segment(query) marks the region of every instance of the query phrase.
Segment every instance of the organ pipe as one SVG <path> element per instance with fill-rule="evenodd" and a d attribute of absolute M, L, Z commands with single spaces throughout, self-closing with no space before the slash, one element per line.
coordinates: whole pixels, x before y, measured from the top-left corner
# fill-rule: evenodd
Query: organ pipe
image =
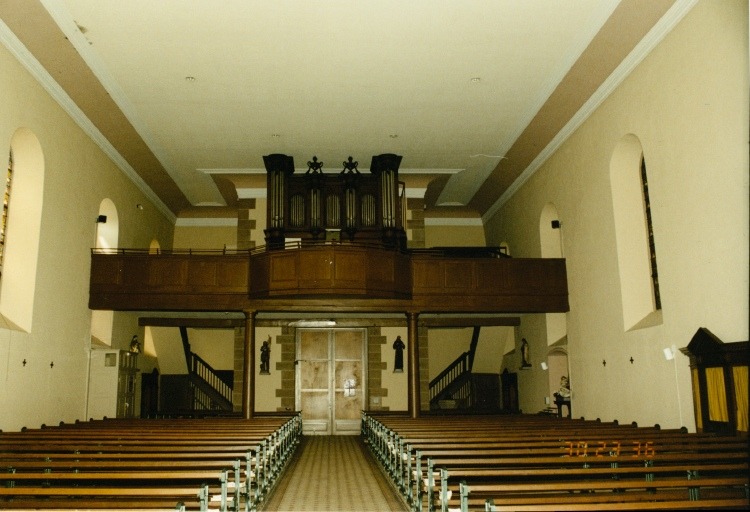
<path fill-rule="evenodd" d="M 283 227 L 284 223 L 283 207 L 284 203 L 284 176 L 282 171 L 274 171 L 273 176 L 273 187 L 272 210 L 273 214 L 272 219 L 272 226 L 278 228 Z"/>
<path fill-rule="evenodd" d="M 314 188 L 310 190 L 310 210 L 311 214 L 310 218 L 311 228 L 319 228 L 321 225 L 321 209 L 320 196 L 321 194 L 320 189 Z"/>
<path fill-rule="evenodd" d="M 270 248 L 282 248 L 286 238 L 318 239 L 325 228 L 331 230 L 341 229 L 346 231 L 351 240 L 373 241 L 378 240 L 390 244 L 406 244 L 405 223 L 403 217 L 405 210 L 403 184 L 398 178 L 398 170 L 402 157 L 394 154 L 373 155 L 369 173 L 360 173 L 357 169 L 357 162 L 350 156 L 348 161 L 344 162 L 344 170 L 337 174 L 322 172 L 323 164 L 314 157 L 308 164 L 308 172 L 301 175 L 295 175 L 293 157 L 280 154 L 271 154 L 263 157 L 267 172 L 268 200 L 267 212 L 266 241 Z"/>
<path fill-rule="evenodd" d="M 345 200 L 346 222 L 346 227 L 350 229 L 356 227 L 356 196 L 354 188 L 348 188 L 345 192 Z"/>

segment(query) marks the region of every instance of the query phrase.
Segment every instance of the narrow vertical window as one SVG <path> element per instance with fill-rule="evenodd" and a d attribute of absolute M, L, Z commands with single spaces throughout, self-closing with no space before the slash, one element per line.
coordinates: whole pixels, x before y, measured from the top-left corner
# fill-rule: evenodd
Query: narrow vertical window
<path fill-rule="evenodd" d="M 641 177 L 643 193 L 645 214 L 646 219 L 651 273 L 651 277 L 653 285 L 653 289 L 655 309 L 660 311 L 661 305 L 655 246 L 649 195 L 645 158 L 641 157 Z"/>
<path fill-rule="evenodd" d="M 2 222 L 0 226 L 0 277 L 2 276 L 3 260 L 6 238 L 9 208 L 12 178 L 13 172 L 13 155 L 11 150 L 9 157 L 7 170 L 4 189 L 4 198 L 2 214 Z"/>

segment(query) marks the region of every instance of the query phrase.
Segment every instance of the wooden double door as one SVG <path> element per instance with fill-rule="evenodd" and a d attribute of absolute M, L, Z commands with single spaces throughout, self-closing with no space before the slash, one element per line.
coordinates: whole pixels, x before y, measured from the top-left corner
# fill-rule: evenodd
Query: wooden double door
<path fill-rule="evenodd" d="M 304 435 L 359 435 L 361 426 L 361 412 L 366 406 L 366 361 L 367 333 L 366 329 L 337 329 L 301 328 L 297 330 L 296 385 L 296 406 L 302 415 Z"/>

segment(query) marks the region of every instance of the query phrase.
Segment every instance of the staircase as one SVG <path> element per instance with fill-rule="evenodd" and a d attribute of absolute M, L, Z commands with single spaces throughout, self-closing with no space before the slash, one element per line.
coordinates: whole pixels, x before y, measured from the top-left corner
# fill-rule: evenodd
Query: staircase
<path fill-rule="evenodd" d="M 232 398 L 232 387 L 222 380 L 216 371 L 204 360 L 194 353 L 190 351 L 189 366 L 189 382 L 191 387 L 193 398 L 193 409 L 200 411 L 207 411 L 230 412 L 233 410 Z"/>
<path fill-rule="evenodd" d="M 211 365 L 191 350 L 186 327 L 180 327 L 180 331 L 188 370 L 187 379 L 174 379 L 172 393 L 180 396 L 173 396 L 175 404 L 170 404 L 166 407 L 162 403 L 162 408 L 174 413 L 178 410 L 181 415 L 218 415 L 229 414 L 233 412 L 232 393 L 232 388 Z M 180 387 L 179 391 L 175 388 Z"/>
<path fill-rule="evenodd" d="M 461 354 L 429 384 L 430 394 L 430 410 L 437 411 L 459 410 L 463 414 L 471 411 L 478 413 L 493 413 L 499 411 L 499 378 L 498 374 L 472 373 L 473 362 L 479 338 L 480 327 L 475 325 L 471 341 L 470 350 Z"/>
<path fill-rule="evenodd" d="M 474 405 L 475 399 L 472 382 L 471 367 L 473 352 L 464 352 L 459 356 L 430 383 L 430 410 L 455 409 L 468 409 Z"/>

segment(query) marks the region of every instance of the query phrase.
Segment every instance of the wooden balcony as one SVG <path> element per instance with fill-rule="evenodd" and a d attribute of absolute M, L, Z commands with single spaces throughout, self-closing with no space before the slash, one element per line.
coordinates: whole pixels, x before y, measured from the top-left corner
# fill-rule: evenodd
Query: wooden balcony
<path fill-rule="evenodd" d="M 568 310 L 566 267 L 564 259 L 543 259 L 509 258 L 487 248 L 453 250 L 445 249 L 402 251 L 395 247 L 336 242 L 296 244 L 273 250 L 233 251 L 173 251 L 150 253 L 146 250 L 122 249 L 92 252 L 89 308 L 93 309 L 118 310 L 205 311 L 393 312 L 410 311 L 445 313 L 515 313 L 564 312 Z"/>

